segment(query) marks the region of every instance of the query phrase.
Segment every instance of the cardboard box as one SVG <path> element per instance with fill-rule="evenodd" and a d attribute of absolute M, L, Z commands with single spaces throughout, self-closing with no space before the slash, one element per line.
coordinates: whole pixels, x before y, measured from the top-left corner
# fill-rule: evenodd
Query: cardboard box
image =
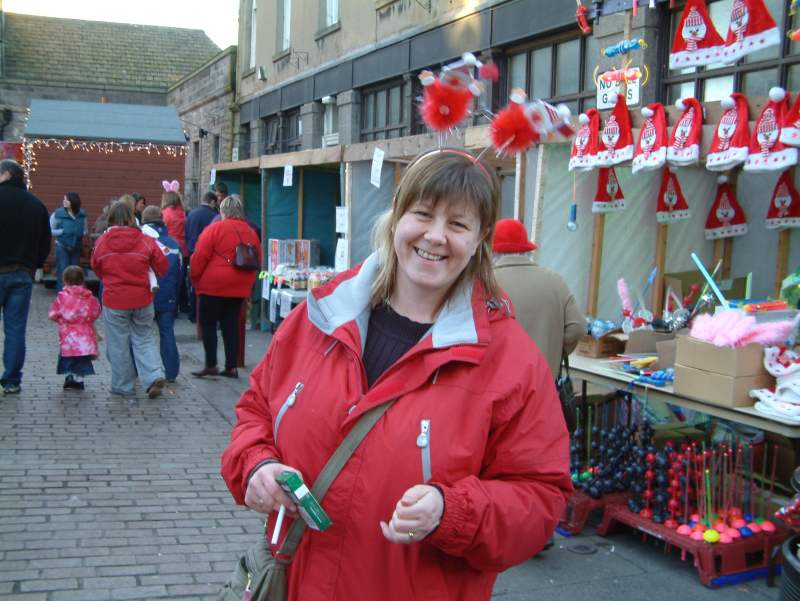
<path fill-rule="evenodd" d="M 296 240 L 296 257 L 298 269 L 306 269 L 310 267 L 319 265 L 320 249 L 320 244 L 318 240 L 299 239 L 301 240 Z"/>
<path fill-rule="evenodd" d="M 283 264 L 296 264 L 297 260 L 296 247 L 296 240 L 288 239 L 268 239 L 268 271 L 274 272 L 278 265 Z"/>
<path fill-rule="evenodd" d="M 598 339 L 586 334 L 579 342 L 575 351 L 581 355 L 595 358 L 611 356 L 617 355 L 623 352 L 625 343 L 616 333 L 610 333 Z"/>
<path fill-rule="evenodd" d="M 658 360 L 653 368 L 661 370 L 674 367 L 676 360 L 676 353 L 677 341 L 673 337 L 673 339 L 661 341 L 656 343 L 656 347 Z"/>
<path fill-rule="evenodd" d="M 702 274 L 698 270 L 686 271 L 688 272 L 667 273 L 664 277 L 664 291 L 670 288 L 682 299 L 689 291 L 692 284 L 698 284 L 702 288 L 706 282 Z M 717 283 L 724 296 L 728 299 L 735 299 L 744 298 L 746 289 L 746 277 L 736 277 L 738 278 L 722 279 L 717 278 Z M 710 273 L 713 269 L 714 265 L 708 265 L 707 268 Z"/>
<path fill-rule="evenodd" d="M 756 400 L 749 397 L 749 390 L 774 386 L 774 379 L 765 370 L 762 374 L 739 377 L 733 377 L 682 365 L 678 362 L 675 366 L 675 379 L 673 388 L 676 394 L 693 398 L 714 405 L 726 407 L 737 407 L 752 406 Z"/>
<path fill-rule="evenodd" d="M 742 377 L 766 374 L 763 364 L 763 346 L 756 344 L 751 344 L 744 347 L 733 348 L 729 347 L 718 347 L 706 342 L 687 336 L 679 336 L 677 340 L 676 357 L 676 364 L 732 377 Z"/>
<path fill-rule="evenodd" d="M 657 332 L 653 330 L 635 330 L 628 334 L 628 340 L 625 346 L 625 354 L 657 353 L 657 343 L 675 338 L 675 334 L 671 332 Z"/>

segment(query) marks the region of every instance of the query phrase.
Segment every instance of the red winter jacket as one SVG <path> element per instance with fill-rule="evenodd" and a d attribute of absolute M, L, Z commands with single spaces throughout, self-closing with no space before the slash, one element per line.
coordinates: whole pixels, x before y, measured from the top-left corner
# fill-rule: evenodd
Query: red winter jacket
<path fill-rule="evenodd" d="M 197 293 L 212 296 L 246 298 L 250 296 L 253 285 L 257 276 L 257 272 L 238 269 L 232 265 L 235 254 L 235 248 L 239 243 L 252 244 L 258 249 L 259 265 L 261 261 L 261 252 L 258 237 L 248 224 L 243 219 L 227 218 L 206 227 L 199 237 L 190 262 L 190 277 Z"/>
<path fill-rule="evenodd" d="M 186 221 L 186 213 L 181 207 L 173 206 L 162 208 L 162 218 L 167 228 L 169 236 L 176 240 L 180 248 L 182 257 L 187 257 L 189 253 L 186 241 L 185 227 Z"/>
<path fill-rule="evenodd" d="M 368 389 L 361 355 L 369 312 L 370 287 L 378 269 L 375 254 L 362 265 L 317 290 L 286 319 L 273 338 L 266 356 L 251 374 L 250 387 L 236 404 L 237 422 L 222 460 L 222 474 L 236 502 L 242 505 L 249 473 L 261 462 L 271 457 L 299 470 L 310 488 L 330 455 L 365 411 L 389 399 L 399 398 L 366 437 L 332 485 L 321 504 L 334 523 L 323 533 L 306 529 L 288 572 L 288 601 L 348 601 L 353 599 L 487 601 L 498 573 L 531 557 L 546 544 L 572 490 L 568 462 L 568 436 L 554 385 L 546 361 L 503 303 L 488 303 L 481 284 L 466 285 L 447 304 L 429 333 Z M 422 483 L 426 455 L 430 457 L 430 483 L 444 492 L 444 512 L 438 529 L 417 544 L 397 545 L 384 539 L 378 522 L 389 520 L 400 497 L 411 486 Z M 429 420 L 428 455 L 417 444 L 422 420 Z M 281 543 L 289 525 L 285 523 L 281 531 Z M 270 534 L 277 516 L 271 515 Z"/>
<path fill-rule="evenodd" d="M 142 308 L 153 302 L 148 276 L 148 269 L 152 268 L 158 277 L 165 275 L 169 266 L 167 258 L 159 248 L 154 239 L 145 235 L 136 227 L 112 226 L 96 241 L 91 260 L 91 266 L 103 284 L 102 302 L 107 308 L 122 310 Z"/>

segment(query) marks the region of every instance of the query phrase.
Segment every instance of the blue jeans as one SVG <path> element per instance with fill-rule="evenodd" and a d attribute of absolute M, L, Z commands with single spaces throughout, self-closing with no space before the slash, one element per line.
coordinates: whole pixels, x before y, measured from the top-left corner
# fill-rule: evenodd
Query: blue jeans
<path fill-rule="evenodd" d="M 120 310 L 103 307 L 103 318 L 105 327 L 107 356 L 111 367 L 111 391 L 120 394 L 133 394 L 137 373 L 141 385 L 146 389 L 155 381 L 165 377 L 153 327 L 154 311 L 152 303 L 144 307 L 136 309 Z"/>
<path fill-rule="evenodd" d="M 32 275 L 26 271 L 21 270 L 14 272 L 0 274 L 0 317 L 3 322 L 5 338 L 4 342 L 3 359 L 4 369 L 0 385 L 19 385 L 21 381 L 26 349 L 25 342 L 25 335 L 32 291 Z"/>
<path fill-rule="evenodd" d="M 174 331 L 175 313 L 171 310 L 166 312 L 156 312 L 155 318 L 158 325 L 160 342 L 160 352 L 165 372 L 165 377 L 169 380 L 175 380 L 179 372 L 180 364 L 179 354 Z"/>
<path fill-rule="evenodd" d="M 68 266 L 80 264 L 80 257 L 81 251 L 80 247 L 73 250 L 69 250 L 59 243 L 56 243 L 55 247 L 56 261 L 57 290 L 61 291 L 63 287 L 62 275 L 64 271 Z"/>

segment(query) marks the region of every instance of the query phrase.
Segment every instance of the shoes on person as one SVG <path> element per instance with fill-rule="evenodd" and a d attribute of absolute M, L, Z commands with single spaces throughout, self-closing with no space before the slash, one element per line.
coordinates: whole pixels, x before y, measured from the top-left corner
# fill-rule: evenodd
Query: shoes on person
<path fill-rule="evenodd" d="M 155 398 L 161 395 L 165 382 L 165 378 L 157 378 L 147 389 L 147 394 L 150 399 Z"/>
<path fill-rule="evenodd" d="M 9 383 L 2 386 L 3 394 L 8 395 L 15 394 L 19 394 L 21 390 L 20 384 L 15 384 Z"/>
<path fill-rule="evenodd" d="M 225 370 L 221 372 L 220 371 L 220 375 L 225 377 L 232 378 L 238 378 L 238 373 L 237 368 L 230 368 Z"/>
<path fill-rule="evenodd" d="M 198 377 L 213 376 L 220 375 L 220 371 L 218 367 L 215 366 L 211 367 L 204 367 L 202 370 L 191 372 L 192 376 Z"/>
<path fill-rule="evenodd" d="M 122 396 L 130 397 L 135 395 L 135 390 L 125 391 L 118 390 L 114 388 L 110 389 L 111 394 Z"/>
<path fill-rule="evenodd" d="M 169 383 L 174 383 L 176 382 L 176 378 L 166 378 L 166 382 Z"/>
<path fill-rule="evenodd" d="M 74 381 L 72 374 L 68 374 L 65 378 L 63 385 L 63 389 L 65 390 L 73 388 L 75 382 Z"/>

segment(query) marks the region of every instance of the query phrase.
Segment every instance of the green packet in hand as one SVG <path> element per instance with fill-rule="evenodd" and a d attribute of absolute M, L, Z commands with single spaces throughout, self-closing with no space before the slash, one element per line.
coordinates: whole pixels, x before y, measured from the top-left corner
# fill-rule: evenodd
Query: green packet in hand
<path fill-rule="evenodd" d="M 331 520 L 322 508 L 319 502 L 314 496 L 297 473 L 288 471 L 285 471 L 276 477 L 276 480 L 283 489 L 296 504 L 301 517 L 306 523 L 309 528 L 319 531 L 324 531 L 332 524 Z"/>

